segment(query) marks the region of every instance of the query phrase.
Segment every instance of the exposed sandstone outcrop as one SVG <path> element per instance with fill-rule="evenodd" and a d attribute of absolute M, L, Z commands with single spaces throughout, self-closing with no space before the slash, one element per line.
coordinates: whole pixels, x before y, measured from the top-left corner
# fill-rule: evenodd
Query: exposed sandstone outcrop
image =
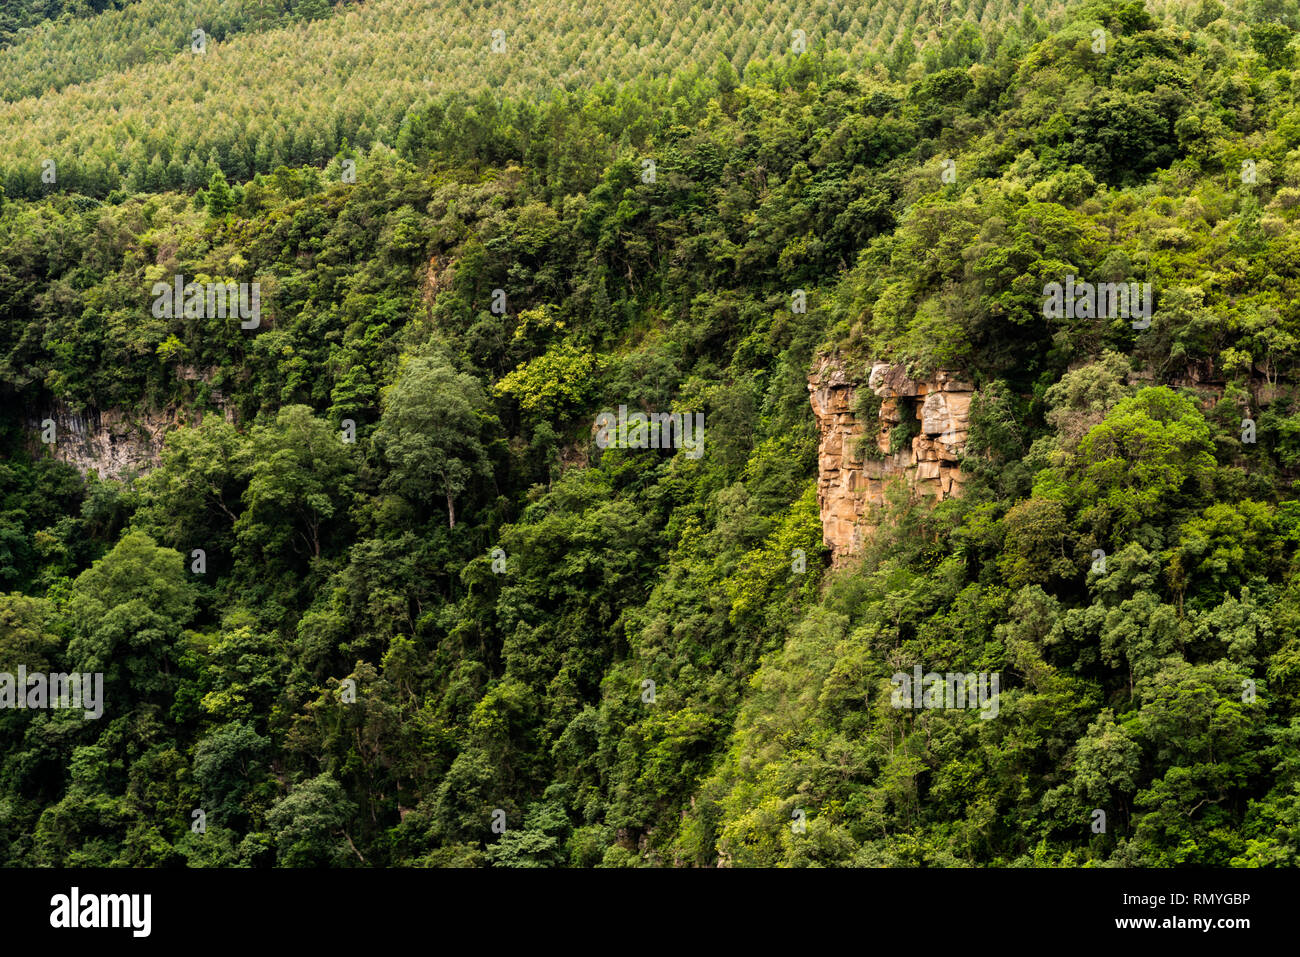
<path fill-rule="evenodd" d="M 809 376 L 810 399 L 821 435 L 819 450 L 819 501 L 825 542 L 830 548 L 836 565 L 860 549 L 864 534 L 871 532 L 870 508 L 884 504 L 886 484 L 899 478 L 917 494 L 928 495 L 940 500 L 960 493 L 964 478 L 956 462 L 967 438 L 973 385 L 944 370 L 925 380 L 911 379 L 902 366 L 878 363 L 873 366 L 865 386 L 881 399 L 877 422 L 864 422 L 855 410 L 860 383 L 853 381 L 835 359 L 823 359 Z M 919 432 L 905 449 L 890 454 L 891 430 L 910 418 L 919 422 Z M 871 444 L 879 451 L 879 457 L 868 454 Z"/>

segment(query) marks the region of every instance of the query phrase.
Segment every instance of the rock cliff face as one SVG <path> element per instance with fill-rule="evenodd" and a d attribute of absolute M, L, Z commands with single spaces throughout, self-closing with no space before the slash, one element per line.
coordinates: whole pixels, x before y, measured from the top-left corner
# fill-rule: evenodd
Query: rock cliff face
<path fill-rule="evenodd" d="M 860 550 L 864 535 L 871 531 L 870 508 L 884 504 L 887 483 L 902 479 L 914 493 L 941 499 L 960 494 L 964 478 L 956 462 L 967 438 L 973 385 L 957 378 L 952 372 L 939 371 L 927 380 L 910 379 L 902 366 L 878 363 L 872 367 L 866 386 L 881 400 L 877 422 L 863 421 L 855 409 L 860 383 L 851 380 L 835 359 L 823 359 L 809 376 L 810 399 L 821 435 L 819 450 L 819 500 L 825 543 L 831 548 L 834 565 Z M 906 447 L 891 455 L 891 431 L 906 420 L 916 420 L 919 428 Z"/>
<path fill-rule="evenodd" d="M 97 472 L 102 479 L 121 479 L 129 473 L 144 473 L 159 463 L 164 434 L 178 422 L 174 412 L 147 412 L 133 415 L 129 421 L 122 412 L 111 410 L 75 413 L 60 404 L 28 420 L 29 434 L 34 437 L 34 445 L 40 447 L 43 421 L 52 419 L 55 424 L 53 451 L 55 457 L 71 464 L 83 475 L 88 471 Z"/>

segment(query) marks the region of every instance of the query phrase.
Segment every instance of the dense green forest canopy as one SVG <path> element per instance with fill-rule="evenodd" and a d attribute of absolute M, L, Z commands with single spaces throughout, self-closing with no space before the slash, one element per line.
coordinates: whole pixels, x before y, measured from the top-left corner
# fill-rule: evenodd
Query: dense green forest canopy
<path fill-rule="evenodd" d="M 473 6 L 391 0 L 341 4 L 137 2 L 5 7 L 0 52 L 0 176 L 0 671 L 103 673 L 105 714 L 0 708 L 0 862 L 9 865 L 859 865 L 1295 865 L 1300 844 L 1300 223 L 1300 109 L 1294 0 L 1178 4 L 947 2 Z M 808 372 L 827 355 L 863 383 L 873 362 L 901 363 L 917 377 L 954 369 L 975 384 L 965 494 L 936 504 L 894 486 L 860 555 L 832 570 L 822 537 Z M 41 443 L 42 421 L 106 415 L 171 424 L 156 467 L 109 478 L 81 473 Z M 999 714 L 891 707 L 891 674 L 910 665 L 1001 675 Z M 706 454 L 597 446 L 592 421 L 616 407 L 704 414 Z M 1112 316 L 1049 318 L 1042 290 L 1070 275 L 1155 288 L 1149 328 Z M 260 323 L 152 310 L 153 288 L 184 281 L 259 285 Z M 189 51 L 195 21 L 211 46 Z"/>
<path fill-rule="evenodd" d="M 1064 9 L 1041 0 L 896 0 L 868 5 L 830 0 L 755 0 L 741 4 L 687 0 L 640 5 L 604 0 L 515 0 L 502 4 L 453 0 L 346 0 L 332 8 L 323 0 L 136 0 L 117 13 L 51 23 L 0 51 L 0 121 L 8 137 L 0 172 L 11 196 L 44 196 L 40 162 L 55 159 L 64 188 L 100 197 L 119 187 L 132 192 L 197 188 L 217 166 L 233 183 L 284 165 L 325 164 L 344 145 L 396 144 L 412 111 L 450 95 L 470 117 L 464 150 L 482 159 L 471 131 L 476 119 L 492 127 L 504 93 L 529 105 L 557 90 L 572 92 L 653 80 L 655 88 L 687 84 L 698 74 L 732 85 L 751 63 L 802 50 L 818 55 L 837 54 L 836 69 L 893 78 L 970 65 L 1025 35 L 1039 36 L 1045 24 L 1066 22 Z M 642 108 L 665 97 L 632 96 Z"/>
<path fill-rule="evenodd" d="M 31 31 L 33 27 L 53 21 L 64 21 L 79 17 L 89 17 L 111 10 L 121 9 L 133 0 L 0 0 L 0 45 L 12 43 L 26 31 Z"/>

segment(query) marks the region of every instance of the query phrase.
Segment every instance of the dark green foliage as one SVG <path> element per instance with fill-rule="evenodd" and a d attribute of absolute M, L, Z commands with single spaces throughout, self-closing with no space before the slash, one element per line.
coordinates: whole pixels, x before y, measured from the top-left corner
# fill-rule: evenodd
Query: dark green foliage
<path fill-rule="evenodd" d="M 1051 14 L 986 5 L 983 21 L 878 3 L 840 26 L 873 37 L 869 60 L 854 62 L 824 36 L 798 56 L 748 43 L 627 82 L 554 87 L 490 61 L 476 77 L 415 97 L 406 76 L 366 74 L 339 104 L 276 120 L 155 131 L 134 114 L 75 127 L 99 151 L 49 190 L 26 156 L 72 122 L 56 110 L 5 159 L 0 245 L 0 669 L 104 671 L 105 715 L 0 709 L 0 864 L 139 866 L 1137 865 L 1294 866 L 1300 854 L 1300 561 L 1300 368 L 1297 124 L 1289 4 L 1259 4 L 1248 20 L 1211 0 L 1161 19 L 1138 2 L 1109 0 Z M 975 382 L 961 496 L 934 502 L 892 484 L 859 553 L 831 570 L 824 541 L 808 371 L 831 355 L 856 378 L 865 455 L 881 470 L 879 399 L 861 380 L 878 360 Z M 38 422 L 109 414 L 174 425 L 146 476 L 84 477 L 41 444 Z M 890 679 L 918 662 L 927 670 L 999 673 L 998 713 L 894 708 Z M 321 2 L 219 8 L 211 35 L 233 45 L 298 20 L 317 66 L 344 21 Z M 1150 327 L 1112 316 L 1049 316 L 1043 287 L 1067 276 L 1155 286 Z M 704 450 L 600 447 L 593 422 L 616 409 L 704 414 Z M 154 315 L 150 289 L 179 275 L 198 282 L 260 283 L 262 320 Z M 153 56 L 108 42 L 99 65 L 59 55 L 51 104 Z M 3 32 L 100 5 L 6 6 Z M 888 437 L 891 454 L 908 452 L 922 428 L 910 408 Z M 368 23 L 407 24 L 406 4 L 353 10 Z M 0 59 L 15 76 L 30 51 L 20 36 Z M 154 29 L 172 30 L 160 6 L 138 0 Z M 81 37 L 76 19 L 43 29 Z M 212 75 L 214 103 L 233 87 Z"/>

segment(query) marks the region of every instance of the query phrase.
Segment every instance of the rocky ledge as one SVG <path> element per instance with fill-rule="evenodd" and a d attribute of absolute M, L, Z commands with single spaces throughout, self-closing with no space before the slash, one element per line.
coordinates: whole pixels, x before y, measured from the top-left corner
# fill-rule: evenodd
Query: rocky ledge
<path fill-rule="evenodd" d="M 809 376 L 810 399 L 820 432 L 819 459 L 819 502 L 825 542 L 831 549 L 836 566 L 860 549 L 864 535 L 871 533 L 870 508 L 884 504 L 886 484 L 900 478 L 915 494 L 941 499 L 960 494 L 964 477 L 957 463 L 968 436 L 970 404 L 975 387 L 952 372 L 938 371 L 928 379 L 911 379 L 903 366 L 876 362 L 865 385 L 881 400 L 876 422 L 864 421 L 856 410 L 859 383 L 852 380 L 834 357 L 821 360 Z M 891 431 L 910 417 L 919 422 L 919 431 L 905 448 L 891 454 Z M 870 454 L 873 442 L 879 455 Z"/>

